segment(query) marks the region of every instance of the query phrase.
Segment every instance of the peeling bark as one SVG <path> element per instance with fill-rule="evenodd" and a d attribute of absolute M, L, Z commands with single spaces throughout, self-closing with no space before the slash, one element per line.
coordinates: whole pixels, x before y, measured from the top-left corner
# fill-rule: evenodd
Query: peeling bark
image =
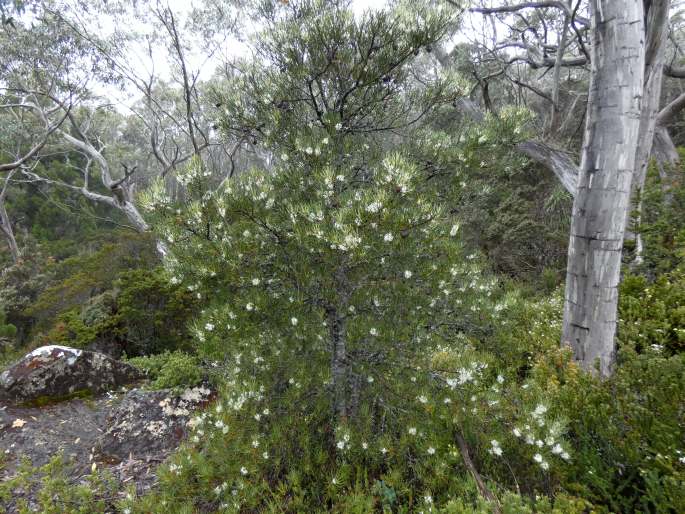
<path fill-rule="evenodd" d="M 641 117 L 640 103 L 644 84 L 645 59 L 643 3 L 635 0 L 592 0 L 590 4 L 592 16 L 592 65 L 587 117 L 577 191 L 574 201 L 568 257 L 562 342 L 572 347 L 576 359 L 585 369 L 594 370 L 596 364 L 601 377 L 610 375 L 614 364 L 618 290 L 625 223 L 630 206 L 631 182 L 634 169 Z"/>

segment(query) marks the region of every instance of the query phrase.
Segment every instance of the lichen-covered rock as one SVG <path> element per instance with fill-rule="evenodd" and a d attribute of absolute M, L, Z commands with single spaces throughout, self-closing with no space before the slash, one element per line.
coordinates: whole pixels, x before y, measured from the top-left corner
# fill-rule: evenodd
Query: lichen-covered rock
<path fill-rule="evenodd" d="M 143 456 L 162 455 L 175 448 L 186 435 L 188 430 L 188 422 L 193 411 L 207 404 L 214 394 L 209 389 L 204 387 L 195 387 L 178 394 L 170 390 L 150 391 L 135 389 L 128 392 L 117 407 L 112 410 L 107 422 L 107 429 L 99 439 L 96 449 L 103 459 L 116 461 Z"/>
<path fill-rule="evenodd" d="M 99 353 L 80 350 L 67 347 L 51 345 L 38 348 L 0 374 L 0 399 L 17 404 L 26 403 L 58 401 L 81 394 L 98 394 L 136 381 L 144 377 L 142 373 L 131 365 L 118 361 Z"/>

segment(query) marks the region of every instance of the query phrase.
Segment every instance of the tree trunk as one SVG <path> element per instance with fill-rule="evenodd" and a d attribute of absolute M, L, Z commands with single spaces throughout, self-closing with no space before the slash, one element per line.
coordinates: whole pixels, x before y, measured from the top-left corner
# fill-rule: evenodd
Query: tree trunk
<path fill-rule="evenodd" d="M 576 358 L 586 370 L 594 370 L 597 363 L 600 375 L 609 376 L 613 369 L 619 277 L 625 222 L 630 206 L 631 181 L 634 169 L 640 122 L 640 102 L 644 84 L 644 67 L 645 61 L 643 3 L 635 0 L 590 0 L 592 27 L 592 66 L 587 115 L 577 193 L 574 200 L 568 256 L 562 343 L 572 346 Z"/>
<path fill-rule="evenodd" d="M 680 166 L 680 156 L 674 144 L 666 127 L 662 125 L 658 124 L 655 131 L 652 152 L 652 156 L 654 159 L 658 169 L 660 177 L 663 183 L 667 183 L 667 179 L 672 171 Z"/>
<path fill-rule="evenodd" d="M 14 263 L 17 263 L 20 255 L 19 250 L 10 220 L 5 207 L 4 199 L 0 198 L 0 230 L 4 235 L 9 247 L 12 258 Z"/>
<path fill-rule="evenodd" d="M 142 232 L 140 233 L 149 231 L 149 226 L 135 205 L 132 201 L 126 200 L 118 207 L 126 216 L 129 221 L 130 221 L 137 231 Z"/>
<path fill-rule="evenodd" d="M 345 323 L 343 318 L 335 307 L 328 309 L 327 315 L 329 328 L 331 352 L 331 376 L 333 385 L 334 399 L 333 407 L 336 418 L 340 421 L 344 421 L 348 415 L 348 369 L 346 344 Z"/>
<path fill-rule="evenodd" d="M 560 104 L 560 89 L 561 67 L 566 46 L 570 20 L 568 14 L 564 14 L 564 23 L 561 36 L 558 45 L 553 74 L 552 99 L 552 104 L 548 129 L 547 133 L 553 136 L 557 133 L 559 126 Z"/>
<path fill-rule="evenodd" d="M 635 173 L 633 178 L 632 189 L 635 194 L 643 188 L 652 150 L 661 96 L 664 65 L 665 46 L 668 34 L 670 0 L 652 0 L 647 13 L 646 30 L 645 64 L 644 87 L 641 108 L 639 140 L 636 151 Z"/>
<path fill-rule="evenodd" d="M 646 34 L 644 88 L 642 99 L 638 143 L 636 149 L 635 171 L 632 181 L 632 199 L 639 198 L 640 193 L 643 189 L 650 160 L 654 140 L 662 88 L 662 82 L 664 71 L 664 60 L 665 46 L 668 33 L 670 0 L 653 0 L 649 5 L 646 15 Z M 634 240 L 636 244 L 635 259 L 635 264 L 639 264 L 642 260 L 642 242 L 639 232 L 633 234 L 628 225 L 629 217 L 626 218 L 626 233 L 624 237 L 626 241 Z M 636 223 L 639 227 L 641 216 L 642 204 L 640 200 L 635 207 L 636 215 Z"/>
<path fill-rule="evenodd" d="M 10 170 L 0 190 L 0 230 L 4 235 L 9 247 L 12 258 L 14 263 L 18 263 L 20 255 L 10 218 L 6 210 L 5 203 L 10 182 L 17 168 Z"/>

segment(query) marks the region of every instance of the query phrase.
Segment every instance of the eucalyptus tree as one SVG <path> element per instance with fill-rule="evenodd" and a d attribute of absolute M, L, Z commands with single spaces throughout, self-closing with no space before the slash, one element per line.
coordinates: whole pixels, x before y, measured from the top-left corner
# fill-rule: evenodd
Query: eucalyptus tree
<path fill-rule="evenodd" d="M 200 74 L 204 66 L 213 66 L 222 42 L 234 32 L 236 12 L 228 2 L 206 1 L 200 7 L 177 12 L 161 1 L 133 5 L 126 2 L 45 1 L 35 5 L 32 19 L 19 19 L 11 26 L 4 27 L 0 62 L 3 68 L 4 112 L 21 112 L 22 131 L 36 138 L 59 119 L 65 121 L 47 135 L 41 152 L 35 152 L 19 166 L 23 180 L 37 181 L 79 192 L 90 200 L 102 203 L 123 212 L 133 230 L 146 231 L 150 228 L 136 205 L 136 189 L 157 175 L 165 176 L 173 184 L 173 172 L 194 156 L 202 158 L 219 156 L 219 142 L 211 121 L 212 113 L 200 92 L 202 81 Z M 52 179 L 31 164 L 54 152 L 80 154 L 83 158 L 71 161 L 81 164 L 82 181 L 65 182 Z M 243 148 L 237 144 L 232 156 Z M 115 24 L 115 18 L 129 22 Z M 92 177 L 100 178 L 94 186 Z"/>
<path fill-rule="evenodd" d="M 575 4 L 569 1 L 505 2 L 474 7 L 472 11 L 491 17 L 498 17 L 501 25 L 510 26 L 509 37 L 501 41 L 497 36 L 497 23 L 493 24 L 492 55 L 501 62 L 505 72 L 514 63 L 523 62 L 535 69 L 553 70 L 553 78 L 548 96 L 552 105 L 551 126 L 555 123 L 561 68 L 590 64 L 590 78 L 581 163 L 578 169 L 567 156 L 559 162 L 557 150 L 551 149 L 536 160 L 548 163 L 574 197 L 568 257 L 562 343 L 571 345 L 578 361 L 587 369 L 597 369 L 601 375 L 609 375 L 613 367 L 619 278 L 624 234 L 630 208 L 631 187 L 641 188 L 652 145 L 658 111 L 670 1 L 646 2 L 591 0 L 585 17 L 579 0 Z M 561 27 L 551 44 L 548 38 L 544 17 L 538 11 L 542 10 L 557 10 L 561 15 Z M 537 23 L 531 23 L 532 16 L 521 14 L 527 12 L 537 16 Z M 518 148 L 526 152 L 526 142 Z M 534 159 L 537 152 L 528 152 Z"/>

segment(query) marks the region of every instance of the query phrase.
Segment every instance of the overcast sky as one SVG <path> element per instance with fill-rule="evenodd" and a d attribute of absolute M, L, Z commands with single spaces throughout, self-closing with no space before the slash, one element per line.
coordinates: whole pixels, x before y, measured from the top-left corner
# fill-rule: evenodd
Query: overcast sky
<path fill-rule="evenodd" d="M 156 76 L 170 81 L 172 75 L 167 51 L 161 48 L 155 50 L 151 61 L 144 46 L 140 45 L 130 49 L 127 58 L 136 71 L 136 74 L 142 77 L 149 76 L 153 65 Z M 186 56 L 192 70 L 200 70 L 200 79 L 205 80 L 210 78 L 220 61 L 220 57 L 206 63 L 206 57 L 198 53 L 192 53 Z M 121 109 L 125 110 L 134 103 L 141 96 L 133 89 L 124 91 L 107 89 L 102 91 L 103 95 L 119 104 Z M 365 11 L 381 9 L 387 4 L 387 0 L 352 0 L 352 8 L 356 16 L 361 16 Z M 225 57 L 246 55 L 248 48 L 246 44 L 232 38 L 222 44 L 222 51 Z M 203 0 L 195 0 L 191 2 L 187 0 L 166 0 L 171 10 L 181 16 L 187 15 L 193 5 L 197 5 Z M 116 26 L 128 22 L 110 17 L 101 17 L 98 21 L 101 26 L 98 30 L 105 34 L 114 30 Z M 132 29 L 144 32 L 148 28 L 138 22 Z"/>

